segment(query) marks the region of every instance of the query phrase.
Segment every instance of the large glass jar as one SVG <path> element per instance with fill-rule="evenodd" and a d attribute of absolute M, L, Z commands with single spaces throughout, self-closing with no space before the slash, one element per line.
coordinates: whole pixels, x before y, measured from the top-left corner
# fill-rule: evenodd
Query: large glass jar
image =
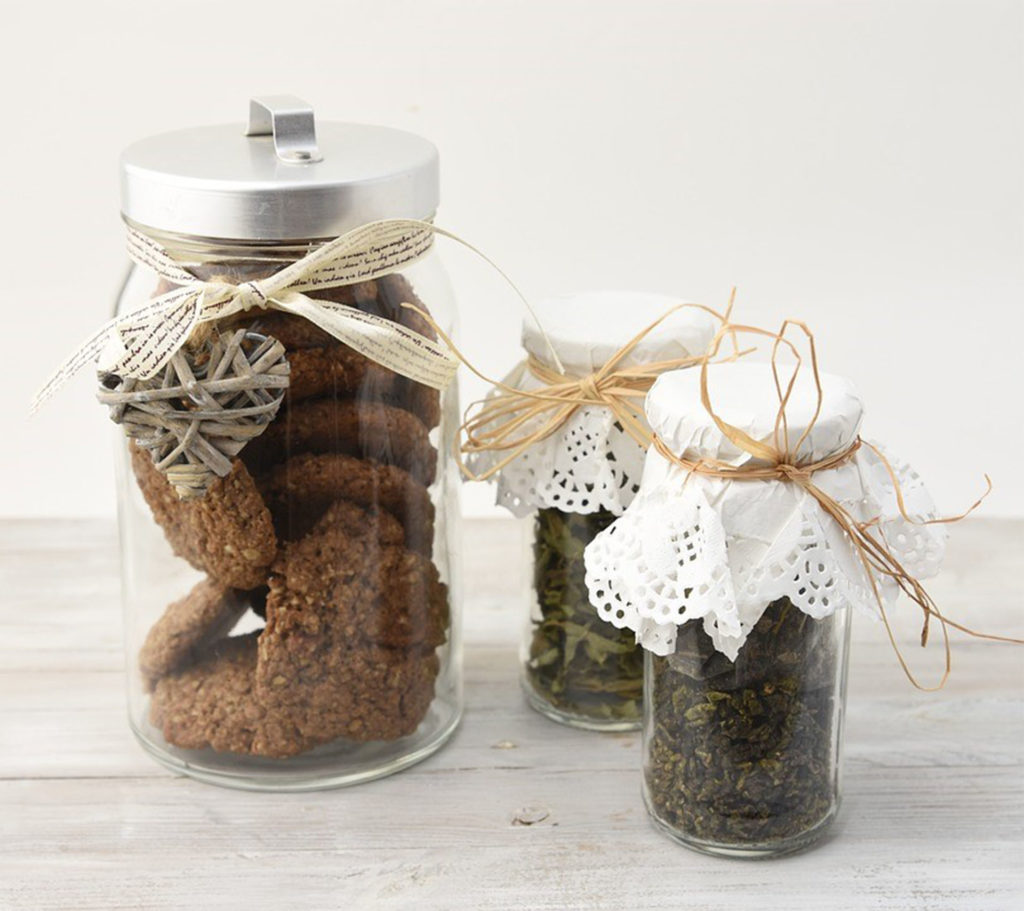
<path fill-rule="evenodd" d="M 838 811 L 850 616 L 855 608 L 871 613 L 898 597 L 899 586 L 883 573 L 873 577 L 850 529 L 867 528 L 916 579 L 936 572 L 944 549 L 943 531 L 927 524 L 935 508 L 911 468 L 860 443 L 861 399 L 848 379 L 818 373 L 812 356 L 813 370 L 751 362 L 710 364 L 697 371 L 664 373 L 649 392 L 644 409 L 653 433 L 640 488 L 630 507 L 589 545 L 584 556 L 589 596 L 599 616 L 617 629 L 633 631 L 645 649 L 644 794 L 651 817 L 671 837 L 700 851 L 738 857 L 762 857 L 788 853 L 811 843 L 825 831 Z"/>
<path fill-rule="evenodd" d="M 182 349 L 197 380 L 206 379 L 207 364 L 230 343 L 254 358 L 268 339 L 282 343 L 289 383 L 276 417 L 233 458 L 229 472 L 198 497 L 181 500 L 147 448 L 131 440 L 120 446 L 120 514 L 130 722 L 142 746 L 169 768 L 215 783 L 254 789 L 309 789 L 354 783 L 394 772 L 430 755 L 452 735 L 462 710 L 459 616 L 460 599 L 458 478 L 450 446 L 459 411 L 454 384 L 441 392 L 380 365 L 299 315 L 256 306 L 204 327 Z M 155 137 L 128 148 L 122 160 L 123 212 L 131 228 L 155 242 L 197 279 L 238 284 L 268 277 L 332 238 L 374 219 L 431 217 L 437 200 L 437 157 L 431 143 L 398 130 L 324 123 L 312 138 L 312 114 L 293 99 L 273 98 L 257 111 L 274 115 L 271 129 L 205 128 Z M 433 328 L 403 302 L 418 305 L 449 334 L 455 330 L 455 312 L 447 280 L 433 247 L 401 267 L 367 281 L 304 291 L 310 299 L 339 302 L 432 338 Z M 135 265 L 121 291 L 117 312 L 126 313 L 176 286 L 145 266 Z"/>
<path fill-rule="evenodd" d="M 528 703 L 547 718 L 576 727 L 606 731 L 634 730 L 642 724 L 643 654 L 631 630 L 617 630 L 600 620 L 588 599 L 582 556 L 587 545 L 629 505 L 640 483 L 645 446 L 608 407 L 598 404 L 581 404 L 555 432 L 543 436 L 497 472 L 497 502 L 529 523 L 523 577 L 527 579 L 521 682 Z M 635 292 L 587 292 L 544 300 L 535 305 L 535 315 L 523 321 L 522 339 L 527 358 L 504 382 L 527 392 L 567 382 L 592 379 L 613 359 L 615 371 L 649 370 L 648 379 L 653 383 L 659 365 L 699 359 L 714 333 L 717 321 L 709 312 L 665 295 Z M 474 458 L 473 467 L 482 472 L 508 454 L 500 449 Z M 641 390 L 632 401 L 638 427 L 644 431 Z M 618 351 L 648 327 L 650 331 L 621 358 Z M 524 435 L 537 428 L 523 428 Z"/>

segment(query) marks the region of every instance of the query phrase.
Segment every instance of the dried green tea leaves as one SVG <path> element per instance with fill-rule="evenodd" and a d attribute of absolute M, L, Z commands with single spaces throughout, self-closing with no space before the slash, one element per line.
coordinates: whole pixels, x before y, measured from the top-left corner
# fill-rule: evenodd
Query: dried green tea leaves
<path fill-rule="evenodd" d="M 535 521 L 534 556 L 534 582 L 537 604 L 525 673 L 527 683 L 537 696 L 558 713 L 591 723 L 639 723 L 642 710 L 643 674 L 643 650 L 635 644 L 632 630 L 618 630 L 601 620 L 589 602 L 584 576 L 583 552 L 588 543 L 615 519 L 607 510 L 583 516 L 550 508 L 538 510 Z"/>
<path fill-rule="evenodd" d="M 843 615 L 815 621 L 783 598 L 769 606 L 734 663 L 716 651 L 699 620 L 680 626 L 675 655 L 651 658 L 652 729 L 649 734 L 645 774 L 649 801 L 656 816 L 685 839 L 741 848 L 789 843 L 828 819 L 837 801 L 837 679 L 843 657 L 835 627 L 846 622 Z"/>

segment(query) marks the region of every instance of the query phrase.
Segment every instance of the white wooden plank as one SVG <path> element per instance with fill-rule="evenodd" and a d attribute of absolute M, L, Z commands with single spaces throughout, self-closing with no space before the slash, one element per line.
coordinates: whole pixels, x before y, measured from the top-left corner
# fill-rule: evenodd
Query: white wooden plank
<path fill-rule="evenodd" d="M 167 774 L 136 747 L 124 720 L 123 669 L 113 530 L 104 522 L 0 522 L 0 734 L 0 909 L 96 908 L 382 908 L 732 908 L 748 903 L 766 909 L 1018 909 L 1024 905 L 1024 786 L 1022 662 L 1018 649 L 957 637 L 954 678 L 942 694 L 918 694 L 902 679 L 880 626 L 860 620 L 854 625 L 844 809 L 836 832 L 814 851 L 775 863 L 747 864 L 701 857 L 674 845 L 651 829 L 638 796 L 640 751 L 637 735 L 597 735 L 560 728 L 526 709 L 518 691 L 516 645 L 521 623 L 514 566 L 520 535 L 510 522 L 475 522 L 467 535 L 467 717 L 452 743 L 436 757 L 396 777 L 345 791 L 300 795 L 257 795 L 214 788 Z M 944 609 L 985 630 L 1014 634 L 1024 629 L 1018 561 L 1024 526 L 1022 522 L 974 522 L 956 531 L 948 572 L 931 586 Z M 900 627 L 915 664 L 938 668 L 939 651 L 921 657 L 913 646 L 917 619 L 907 612 Z M 512 824 L 521 808 L 542 809 L 547 817 L 531 827 Z"/>
<path fill-rule="evenodd" d="M 847 732 L 847 755 L 888 765 L 1012 765 L 1021 761 L 1020 739 L 1024 710 L 1014 678 L 1021 658 L 1010 649 L 974 644 L 962 650 L 957 683 L 941 694 L 917 694 L 893 669 L 891 656 L 882 648 L 862 649 L 853 660 Z M 128 733 L 124 712 L 123 676 L 120 672 L 69 671 L 61 673 L 0 672 L 0 777 L 67 777 L 165 774 L 143 756 Z M 622 744 L 635 744 L 633 735 L 595 736 L 558 727 L 526 709 L 519 691 L 516 649 L 510 646 L 472 646 L 467 659 L 467 717 L 459 738 L 437 757 L 439 762 L 460 767 L 491 767 L 494 758 L 487 748 L 494 743 L 515 743 L 517 752 L 507 751 L 502 761 L 512 760 L 526 767 L 544 769 L 578 763 L 581 750 L 590 766 L 630 767 L 621 763 Z"/>
<path fill-rule="evenodd" d="M 1021 778 L 984 769 L 932 770 L 923 789 L 919 771 L 855 767 L 846 778 L 846 805 L 836 832 L 816 849 L 788 860 L 756 864 L 720 861 L 685 852 L 650 829 L 636 798 L 636 780 L 615 770 L 561 771 L 542 776 L 524 776 L 517 770 L 428 770 L 418 774 L 406 774 L 356 789 L 312 795 L 256 795 L 215 790 L 187 780 L 129 779 L 102 790 L 87 782 L 2 782 L 0 796 L 8 811 L 0 827 L 6 846 L 0 878 L 8 898 L 27 908 L 180 907 L 199 894 L 202 908 L 266 907 L 271 895 L 280 907 L 466 908 L 728 908 L 755 898 L 759 907 L 799 909 L 928 908 L 1012 908 L 1020 894 L 1018 833 Z M 544 808 L 550 815 L 532 827 L 513 824 L 522 807 Z"/>

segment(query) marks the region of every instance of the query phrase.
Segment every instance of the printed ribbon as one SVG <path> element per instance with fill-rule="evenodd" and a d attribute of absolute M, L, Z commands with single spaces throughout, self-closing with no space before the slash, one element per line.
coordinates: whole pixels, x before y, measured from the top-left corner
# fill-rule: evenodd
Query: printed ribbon
<path fill-rule="evenodd" d="M 978 638 L 1024 644 L 1024 640 L 979 633 L 943 615 L 921 583 L 906 570 L 881 535 L 874 530 L 878 519 L 862 523 L 832 497 L 815 484 L 813 478 L 816 472 L 835 468 L 850 460 L 862 445 L 871 448 L 885 467 L 894 486 L 899 512 L 905 521 L 918 525 L 945 524 L 959 521 L 975 510 L 991 490 L 991 482 L 986 474 L 987 490 L 969 509 L 957 516 L 926 520 L 915 519 L 907 514 L 899 482 L 892 466 L 878 449 L 859 438 L 847 449 L 813 462 L 801 462 L 797 455 L 819 417 L 822 405 L 822 389 L 813 334 L 804 322 L 786 320 L 777 334 L 752 326 L 724 324 L 713 341 L 701 369 L 701 403 L 716 425 L 730 442 L 759 461 L 759 465 L 734 466 L 714 458 L 688 460 L 673 452 L 656 434 L 652 444 L 663 457 L 692 474 L 701 474 L 729 480 L 776 480 L 796 484 L 808 493 L 839 526 L 849 539 L 867 575 L 891 644 L 905 674 L 914 686 L 923 690 L 939 690 L 946 684 L 951 668 L 949 626 Z M 738 333 L 772 337 L 771 367 L 779 403 L 772 443 L 757 441 L 741 429 L 726 422 L 714 410 L 709 392 L 707 366 L 727 335 L 734 336 Z M 887 617 L 879 583 L 882 577 L 889 578 L 920 607 L 924 615 L 921 642 L 922 646 L 927 645 L 930 620 L 933 616 L 941 625 L 945 650 L 945 669 L 937 686 L 922 686 L 909 669 Z M 795 444 L 791 447 L 785 411 L 802 365 L 802 359 L 796 346 L 785 335 L 792 326 L 798 329 L 806 336 L 817 397 L 816 407 L 811 419 Z M 783 346 L 794 355 L 796 363 L 788 382 L 782 384 L 776 357 Z"/>
<path fill-rule="evenodd" d="M 129 226 L 128 249 L 132 260 L 180 287 L 150 300 L 132 312 L 114 318 L 92 335 L 53 375 L 34 398 L 31 409 L 35 411 L 82 367 L 101 358 L 104 369 L 120 376 L 144 379 L 154 376 L 187 341 L 196 327 L 254 308 L 272 308 L 303 317 L 367 357 L 399 374 L 441 390 L 453 381 L 459 362 L 448 349 L 401 325 L 344 304 L 310 298 L 304 293 L 375 279 L 420 259 L 430 248 L 435 234 L 450 237 L 482 256 L 467 243 L 427 222 L 409 219 L 390 219 L 367 223 L 319 247 L 267 278 L 236 284 L 224 281 L 201 281 L 176 262 L 155 240 Z"/>

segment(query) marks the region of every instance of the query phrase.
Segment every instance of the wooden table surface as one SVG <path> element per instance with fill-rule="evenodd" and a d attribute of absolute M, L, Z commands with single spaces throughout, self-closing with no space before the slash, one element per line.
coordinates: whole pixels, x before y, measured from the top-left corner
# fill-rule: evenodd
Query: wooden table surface
<path fill-rule="evenodd" d="M 845 759 L 844 806 L 833 832 L 813 850 L 785 859 L 758 862 L 718 860 L 687 851 L 654 832 L 640 803 L 639 736 L 594 734 L 561 728 L 526 709 L 518 689 L 516 647 L 521 617 L 508 567 L 517 547 L 512 523 L 480 520 L 467 527 L 466 716 L 452 742 L 435 757 L 395 777 L 348 789 L 292 795 L 230 791 L 170 775 L 135 744 L 126 724 L 115 532 L 111 524 L 92 521 L 6 521 L 0 529 L 0 909 L 280 908 L 285 909 L 788 909 L 1024 909 L 1024 680 L 1020 647 L 955 638 L 953 679 L 941 694 L 918 693 L 903 679 L 879 625 L 855 621 Z M 948 613 L 993 633 L 1024 634 L 1023 522 L 975 520 L 954 531 L 947 571 L 930 588 Z M 924 655 L 926 672 L 939 666 L 940 653 Z M 912 651 L 909 608 L 904 639 Z"/>

